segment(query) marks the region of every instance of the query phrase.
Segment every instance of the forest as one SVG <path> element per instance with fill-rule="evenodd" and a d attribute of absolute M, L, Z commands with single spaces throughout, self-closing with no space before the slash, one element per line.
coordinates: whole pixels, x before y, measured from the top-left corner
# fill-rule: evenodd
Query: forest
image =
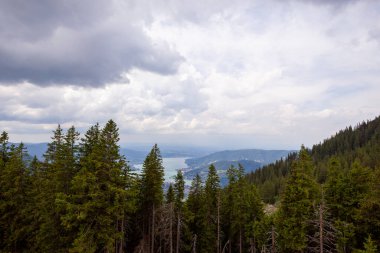
<path fill-rule="evenodd" d="M 242 166 L 228 168 L 228 186 L 221 187 L 217 168 L 211 164 L 205 182 L 199 176 L 195 176 L 186 197 L 184 178 L 179 170 L 174 182 L 164 191 L 164 169 L 159 147 L 154 145 L 144 162 L 141 174 L 136 174 L 128 165 L 128 158 L 120 155 L 119 130 L 115 122 L 110 120 L 103 126 L 95 124 L 81 137 L 74 126 L 66 130 L 57 126 L 42 160 L 29 156 L 23 144 L 10 144 L 8 133 L 2 132 L 0 139 L 0 252 L 28 252 L 175 253 L 183 252 L 196 253 L 217 253 L 248 252 L 253 253 L 296 252 L 363 252 L 372 253 L 379 252 L 380 238 L 380 116 L 372 121 L 363 122 L 354 127 L 349 127 L 309 149 L 303 146 L 286 158 L 265 166 L 246 175 Z"/>

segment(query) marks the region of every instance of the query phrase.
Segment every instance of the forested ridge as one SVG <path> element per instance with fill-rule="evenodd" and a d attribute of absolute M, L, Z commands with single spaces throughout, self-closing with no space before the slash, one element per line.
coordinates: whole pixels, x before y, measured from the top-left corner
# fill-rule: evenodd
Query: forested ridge
<path fill-rule="evenodd" d="M 314 174 L 318 182 L 322 184 L 326 182 L 328 165 L 331 158 L 338 159 L 342 167 L 342 170 L 349 170 L 355 161 L 359 162 L 362 166 L 371 168 L 373 169 L 380 166 L 380 117 L 373 119 L 375 120 L 360 123 L 354 127 L 349 127 L 340 131 L 331 137 L 318 144 L 314 145 L 311 150 L 307 149 L 312 158 L 315 167 Z M 285 184 L 285 179 L 291 169 L 291 164 L 297 157 L 297 153 L 295 152 L 288 155 L 287 159 L 282 159 L 270 164 L 266 165 L 259 169 L 247 175 L 249 181 L 257 186 L 260 193 L 265 202 L 269 203 L 273 203 L 278 200 Z"/>
<path fill-rule="evenodd" d="M 309 150 L 302 146 L 300 152 L 291 154 L 285 159 L 264 167 L 253 174 L 245 175 L 243 166 L 228 168 L 228 185 L 222 189 L 216 167 L 211 165 L 204 183 L 199 175 L 194 177 L 186 199 L 184 191 L 185 186 L 182 172 L 178 173 L 167 191 L 163 191 L 164 171 L 159 147 L 155 144 L 143 163 L 142 173 L 138 175 L 129 169 L 126 157 L 120 155 L 118 128 L 115 122 L 111 120 L 103 127 L 98 124 L 92 126 L 81 138 L 74 126 L 64 131 L 59 125 L 53 133 L 52 139 L 42 160 L 29 156 L 22 143 L 18 145 L 10 144 L 8 134 L 3 132 L 0 139 L 0 252 L 135 252 L 148 253 L 199 252 L 203 253 L 244 252 L 377 252 L 380 241 L 380 118 L 364 123 L 354 128 L 348 128 Z M 277 208 L 269 212 L 265 202 L 276 203 Z"/>

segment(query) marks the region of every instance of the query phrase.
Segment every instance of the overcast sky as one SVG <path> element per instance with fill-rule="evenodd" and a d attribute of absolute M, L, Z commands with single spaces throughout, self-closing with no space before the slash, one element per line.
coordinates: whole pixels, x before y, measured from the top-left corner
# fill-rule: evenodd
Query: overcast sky
<path fill-rule="evenodd" d="M 336 1 L 322 0 L 296 1 L 276 0 L 255 1 L 207 0 L 199 1 L 151 0 L 80 0 L 0 0 L 0 129 L 9 132 L 11 141 L 38 142 L 50 141 L 51 132 L 60 123 L 64 128 L 74 125 L 82 132 L 95 123 L 103 124 L 109 119 L 114 119 L 119 126 L 122 144 L 135 143 L 157 143 L 235 148 L 297 149 L 303 143 L 309 146 L 319 142 L 345 127 L 378 116 L 380 111 L 380 1 Z"/>

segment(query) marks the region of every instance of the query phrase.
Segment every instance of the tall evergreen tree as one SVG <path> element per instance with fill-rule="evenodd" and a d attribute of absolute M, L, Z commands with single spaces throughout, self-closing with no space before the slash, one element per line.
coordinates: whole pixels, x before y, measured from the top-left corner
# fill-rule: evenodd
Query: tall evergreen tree
<path fill-rule="evenodd" d="M 175 196 L 175 204 L 177 216 L 176 223 L 177 223 L 176 236 L 176 253 L 179 253 L 180 249 L 181 228 L 183 209 L 184 191 L 185 185 L 184 178 L 182 173 L 179 169 L 175 178 L 174 190 Z"/>
<path fill-rule="evenodd" d="M 62 222 L 68 230 L 76 234 L 70 252 L 123 252 L 125 247 L 123 240 L 125 236 L 125 216 L 128 179 L 127 166 L 124 157 L 120 155 L 118 143 L 119 139 L 118 128 L 111 119 L 100 132 L 98 125 L 91 127 L 85 136 L 81 145 L 81 167 L 79 171 L 72 180 L 72 194 L 68 197 L 62 196 L 59 204 L 66 210 L 66 214 L 62 218 Z"/>
<path fill-rule="evenodd" d="M 162 204 L 163 200 L 163 190 L 162 188 L 164 180 L 164 169 L 162 165 L 162 158 L 157 144 L 155 144 L 143 163 L 143 166 L 141 178 L 141 184 L 140 197 L 142 201 L 140 210 L 143 216 L 142 222 L 143 232 L 143 239 L 142 244 L 146 247 L 147 245 L 152 253 L 155 251 L 155 220 L 156 212 Z"/>
<path fill-rule="evenodd" d="M 239 168 L 231 167 L 228 170 L 229 183 L 225 191 L 224 204 L 223 204 L 225 216 L 224 221 L 226 227 L 227 225 L 227 232 L 230 245 L 232 249 L 236 249 L 238 252 L 242 252 L 249 247 L 247 247 L 246 242 L 250 242 L 250 247 L 255 248 L 254 224 L 263 218 L 263 206 L 255 186 L 254 185 L 250 185 L 244 175 L 244 168 L 239 164 Z"/>
<path fill-rule="evenodd" d="M 220 203 L 220 180 L 216 169 L 213 164 L 209 166 L 208 175 L 205 184 L 205 200 L 206 220 L 207 226 L 204 227 L 204 236 L 198 240 L 203 240 L 209 242 L 204 244 L 204 250 L 207 252 L 217 252 L 219 247 L 218 242 L 218 235 L 221 231 L 218 231 L 218 206 Z"/>
<path fill-rule="evenodd" d="M 28 212 L 30 203 L 29 195 L 31 188 L 30 175 L 26 163 L 27 154 L 22 143 L 17 146 L 11 145 L 9 152 L 3 150 L 3 157 L 6 157 L 6 161 L 5 165 L 0 172 L 1 198 L 0 203 L 0 224 L 2 236 L 0 240 L 0 248 L 6 252 L 22 252 L 28 250 L 28 242 L 31 220 Z"/>
<path fill-rule="evenodd" d="M 175 195 L 172 183 L 170 183 L 168 189 L 166 193 L 165 200 L 166 198 L 166 203 L 168 204 L 176 202 L 175 201 Z"/>
<path fill-rule="evenodd" d="M 1 133 L 0 140 L 0 169 L 4 168 L 6 162 L 7 162 L 9 154 L 8 153 L 9 150 L 8 141 L 9 140 L 8 133 L 4 131 Z"/>
<path fill-rule="evenodd" d="M 359 219 L 360 229 L 369 234 L 372 234 L 374 242 L 378 244 L 376 245 L 380 245 L 380 167 L 378 167 L 371 173 L 370 184 L 369 189 L 364 198 L 360 199 L 360 207 L 358 211 L 357 219 Z"/>
<path fill-rule="evenodd" d="M 313 207 L 318 199 L 319 190 L 315 181 L 312 177 L 313 167 L 312 161 L 306 149 L 302 146 L 297 160 L 293 165 L 285 189 L 284 193 L 281 199 L 281 204 L 278 216 L 278 224 L 280 240 L 283 252 L 303 252 L 307 246 L 308 223 L 312 216 L 313 212 Z"/>
<path fill-rule="evenodd" d="M 57 129 L 53 133 L 52 141 L 48 144 L 48 148 L 44 155 L 44 160 L 42 167 L 38 173 L 39 176 L 38 181 L 39 185 L 36 185 L 36 210 L 38 210 L 35 215 L 36 220 L 38 220 L 38 224 L 35 225 L 39 227 L 35 235 L 35 251 L 48 252 L 48 251 L 63 252 L 68 251 L 70 236 L 62 225 L 60 216 L 62 215 L 62 211 L 56 204 L 57 197 L 61 194 L 69 194 L 69 187 L 71 179 L 73 175 L 73 167 L 68 168 L 66 165 L 67 160 L 67 150 L 65 147 L 65 136 L 62 128 L 58 125 Z"/>
<path fill-rule="evenodd" d="M 187 223 L 192 234 L 192 244 L 191 248 L 192 252 L 202 252 L 207 253 L 206 245 L 210 243 L 204 237 L 205 227 L 208 226 L 207 221 L 206 209 L 205 204 L 205 191 L 203 186 L 201 177 L 197 174 L 194 178 L 191 184 L 188 197 L 186 203 L 186 209 L 188 210 Z"/>

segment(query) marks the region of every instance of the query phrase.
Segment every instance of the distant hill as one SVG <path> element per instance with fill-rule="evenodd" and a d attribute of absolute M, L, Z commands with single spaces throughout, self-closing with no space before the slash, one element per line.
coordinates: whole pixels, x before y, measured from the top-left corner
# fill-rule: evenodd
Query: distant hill
<path fill-rule="evenodd" d="M 262 166 L 280 159 L 285 157 L 292 151 L 286 150 L 272 150 L 250 149 L 244 149 L 240 150 L 229 150 L 216 152 L 202 157 L 196 158 L 190 158 L 186 160 L 186 163 L 189 167 L 184 174 L 185 178 L 192 179 L 197 173 L 204 179 L 207 177 L 208 168 L 212 163 L 217 168 L 219 176 L 220 176 L 222 185 L 225 185 L 227 181 L 226 170 L 232 165 L 237 167 L 239 163 L 242 165 L 247 173 L 254 171 Z"/>
<path fill-rule="evenodd" d="M 218 161 L 213 163 L 216 168 L 217 168 L 221 183 L 223 186 L 227 184 L 227 177 L 226 173 L 228 168 L 231 166 L 238 167 L 240 163 L 244 168 L 246 173 L 253 171 L 254 171 L 262 166 L 262 163 L 256 162 L 257 161 L 245 160 L 238 160 L 236 161 Z M 207 177 L 209 165 L 204 165 L 194 169 L 190 169 L 184 172 L 184 175 L 186 179 L 193 179 L 198 173 L 204 181 Z"/>
<path fill-rule="evenodd" d="M 185 157 L 193 157 L 202 156 L 211 153 L 211 149 L 206 148 L 190 147 L 168 146 L 164 145 L 161 149 L 161 153 L 162 157 L 166 158 Z M 138 146 L 132 146 L 132 148 L 121 148 L 120 153 L 126 157 L 130 164 L 139 164 L 143 163 L 151 148 L 151 146 L 147 145 L 142 145 Z M 39 160 L 43 160 L 43 154 L 46 152 L 48 143 L 25 143 L 26 149 L 27 147 L 28 152 L 31 157 L 36 156 Z"/>
<path fill-rule="evenodd" d="M 203 157 L 195 158 L 191 158 L 186 160 L 186 164 L 190 167 L 196 168 L 197 167 L 208 165 L 217 161 L 237 161 L 248 160 L 257 162 L 263 165 L 270 163 L 279 159 L 287 156 L 291 151 L 287 150 L 273 150 L 251 149 L 243 149 L 239 150 L 229 150 L 216 152 Z"/>

